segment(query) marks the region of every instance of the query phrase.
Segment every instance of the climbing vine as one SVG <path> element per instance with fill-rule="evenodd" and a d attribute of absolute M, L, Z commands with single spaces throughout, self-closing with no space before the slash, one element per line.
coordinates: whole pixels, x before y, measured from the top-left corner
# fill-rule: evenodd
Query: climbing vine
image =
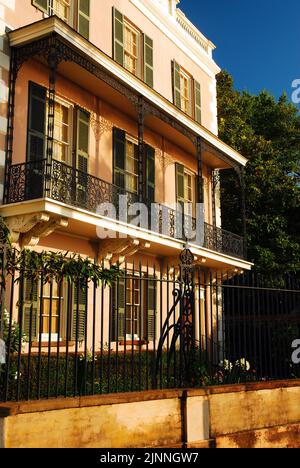
<path fill-rule="evenodd" d="M 16 275 L 16 282 L 20 276 L 36 281 L 42 278 L 45 283 L 50 282 L 54 280 L 58 283 L 63 280 L 69 283 L 75 283 L 83 286 L 90 282 L 96 285 L 103 284 L 106 286 L 111 286 L 121 272 L 118 264 L 109 268 L 96 264 L 88 258 L 83 258 L 81 255 L 61 252 L 44 251 L 38 252 L 27 249 L 19 250 L 13 247 L 9 241 L 9 231 L 1 217 L 0 220 L 0 230 L 3 234 L 1 240 L 3 245 L 7 244 L 0 257 L 1 279 L 2 286 L 5 286 L 5 275 L 10 274 L 20 273 Z"/>

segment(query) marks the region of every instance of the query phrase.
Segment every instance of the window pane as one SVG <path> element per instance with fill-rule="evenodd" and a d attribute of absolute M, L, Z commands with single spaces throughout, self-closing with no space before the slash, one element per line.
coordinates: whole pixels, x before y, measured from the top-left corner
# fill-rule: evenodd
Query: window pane
<path fill-rule="evenodd" d="M 78 29 L 81 34 L 86 38 L 90 37 L 89 36 L 89 19 L 84 17 L 85 16 L 80 15 L 79 18 L 79 22 Z"/>
<path fill-rule="evenodd" d="M 126 184 L 126 189 L 131 192 L 138 193 L 138 147 L 135 143 L 130 140 L 126 140 L 126 160 L 125 164 Z"/>
<path fill-rule="evenodd" d="M 191 97 L 190 93 L 191 85 L 191 78 L 187 75 L 185 74 L 183 70 L 180 70 L 180 84 L 181 104 L 181 109 L 186 113 L 190 114 L 191 112 Z"/>
<path fill-rule="evenodd" d="M 80 4 L 80 11 L 86 15 L 89 16 L 90 12 L 90 1 L 88 0 L 79 0 Z"/>
<path fill-rule="evenodd" d="M 140 40 L 140 36 L 139 32 L 134 29 L 131 25 L 125 23 L 125 40 L 124 44 L 125 64 L 125 68 L 131 72 L 136 75 L 140 75 L 140 63 L 139 65 L 140 57 L 140 52 L 139 48 Z"/>
<path fill-rule="evenodd" d="M 52 9 L 50 5 L 50 13 L 56 15 L 64 21 L 68 23 L 70 22 L 71 16 L 71 9 L 70 11 L 71 0 L 53 0 L 53 4 Z"/>
<path fill-rule="evenodd" d="M 68 107 L 62 104 L 63 103 L 56 102 L 55 105 L 54 133 L 54 158 L 60 161 L 67 163 L 69 162 L 70 134 L 69 121 L 69 115 L 70 111 Z"/>

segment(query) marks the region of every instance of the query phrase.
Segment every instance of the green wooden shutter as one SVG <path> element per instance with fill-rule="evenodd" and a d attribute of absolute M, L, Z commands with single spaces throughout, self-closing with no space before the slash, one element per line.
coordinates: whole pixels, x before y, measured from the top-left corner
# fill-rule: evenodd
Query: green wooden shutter
<path fill-rule="evenodd" d="M 118 281 L 115 282 L 113 290 L 113 315 L 112 319 L 113 327 L 113 338 L 112 336 L 113 341 L 126 340 L 125 331 L 125 278 L 121 277 Z"/>
<path fill-rule="evenodd" d="M 32 0 L 32 5 L 41 10 L 45 13 L 48 14 L 49 10 L 49 0 Z"/>
<path fill-rule="evenodd" d="M 23 332 L 28 340 L 28 341 L 32 341 L 37 339 L 37 327 L 38 305 L 38 282 L 30 279 L 24 279 L 24 292 L 23 315 Z"/>
<path fill-rule="evenodd" d="M 185 199 L 184 198 L 184 186 L 185 182 L 184 171 L 184 166 L 181 164 L 177 163 L 176 166 L 176 189 L 177 195 L 176 193 L 177 199 L 177 203 L 185 204 L 184 203 Z"/>
<path fill-rule="evenodd" d="M 205 204 L 205 179 L 203 176 L 201 182 L 202 184 L 200 188 L 199 186 L 199 190 L 202 190 L 202 203 Z"/>
<path fill-rule="evenodd" d="M 154 82 L 153 55 L 153 41 L 152 39 L 145 35 L 144 38 L 144 80 L 146 84 L 153 88 Z"/>
<path fill-rule="evenodd" d="M 113 59 L 121 65 L 124 66 L 124 18 L 123 14 L 119 12 L 116 8 L 113 8 Z"/>
<path fill-rule="evenodd" d="M 28 119 L 27 142 L 27 161 L 30 162 L 38 161 L 44 159 L 45 155 L 45 144 L 46 136 L 45 138 L 46 122 L 46 89 L 32 82 L 29 85 L 29 102 Z"/>
<path fill-rule="evenodd" d="M 80 34 L 87 39 L 89 39 L 89 35 L 90 15 L 90 0 L 78 0 L 78 30 L 79 34 Z"/>
<path fill-rule="evenodd" d="M 181 109 L 181 98 L 180 79 L 180 66 L 177 64 L 175 60 L 172 62 L 173 74 L 173 101 L 176 106 Z"/>
<path fill-rule="evenodd" d="M 88 288 L 87 283 L 84 287 L 79 287 L 76 285 L 73 286 L 73 309 L 72 332 L 72 340 L 76 341 L 77 338 L 79 343 L 85 340 L 86 322 L 88 306 L 87 294 Z"/>
<path fill-rule="evenodd" d="M 77 154 L 76 161 L 78 173 L 77 188 L 77 200 L 79 204 L 83 207 L 87 204 L 88 177 L 89 144 L 90 120 L 90 115 L 85 111 L 81 109 L 77 109 Z"/>
<path fill-rule="evenodd" d="M 147 288 L 147 296 L 148 294 L 147 303 L 147 312 L 146 310 L 147 315 L 146 319 L 148 322 L 147 328 L 144 330 L 145 338 L 149 341 L 153 341 L 155 337 L 156 315 L 156 281 L 153 279 L 148 279 L 148 280 L 145 284 Z"/>
<path fill-rule="evenodd" d="M 146 200 L 150 203 L 154 203 L 155 201 L 155 149 L 148 145 L 145 145 L 145 149 L 146 157 L 145 156 L 146 164 Z"/>
<path fill-rule="evenodd" d="M 195 100 L 195 119 L 197 122 L 201 124 L 202 119 L 201 104 L 201 86 L 199 82 L 195 81 L 194 82 Z"/>
<path fill-rule="evenodd" d="M 126 148 L 126 132 L 117 128 L 113 128 L 113 137 L 114 159 L 114 184 L 121 188 L 125 188 L 125 170 Z"/>

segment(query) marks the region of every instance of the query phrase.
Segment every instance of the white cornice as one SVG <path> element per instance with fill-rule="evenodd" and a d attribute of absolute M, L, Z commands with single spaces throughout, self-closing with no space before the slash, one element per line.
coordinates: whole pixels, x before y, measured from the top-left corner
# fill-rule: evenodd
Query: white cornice
<path fill-rule="evenodd" d="M 115 231 L 127 236 L 134 238 L 142 239 L 150 243 L 171 248 L 176 252 L 181 252 L 186 242 L 168 236 L 156 234 L 157 233 L 115 220 L 75 207 L 47 198 L 33 201 L 29 201 L 8 205 L 2 205 L 0 209 L 0 215 L 4 218 L 16 217 L 22 215 L 41 212 L 50 214 L 71 221 L 76 221 L 85 225 L 88 224 L 97 227 L 103 228 L 109 231 Z M 200 247 L 191 243 L 190 247 L 193 253 L 198 257 L 202 257 L 244 270 L 250 270 L 253 264 L 249 263 L 248 261 Z"/>
<path fill-rule="evenodd" d="M 136 6 L 136 7 L 176 45 L 208 75 L 214 78 L 221 70 L 213 60 L 210 54 L 207 54 L 201 46 L 179 25 L 176 19 L 170 15 L 163 13 L 157 4 L 151 0 L 130 0 L 132 4 Z M 214 46 L 210 42 L 212 49 Z"/>
<path fill-rule="evenodd" d="M 78 51 L 93 59 L 97 63 L 128 86 L 144 97 L 172 117 L 200 136 L 206 141 L 225 154 L 235 162 L 243 166 L 247 165 L 247 159 L 223 142 L 215 135 L 182 112 L 163 96 L 148 86 L 141 80 L 122 67 L 111 58 L 79 34 L 57 17 L 52 17 L 16 30 L 9 33 L 10 46 L 20 46 L 48 35 L 54 32 L 70 44 L 70 46 L 78 49 Z"/>

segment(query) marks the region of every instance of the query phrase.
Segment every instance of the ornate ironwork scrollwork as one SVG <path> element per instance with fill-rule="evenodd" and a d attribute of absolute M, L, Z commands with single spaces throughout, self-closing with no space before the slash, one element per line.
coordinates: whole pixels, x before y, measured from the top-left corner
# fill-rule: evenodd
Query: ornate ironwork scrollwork
<path fill-rule="evenodd" d="M 180 256 L 180 275 L 173 291 L 174 303 L 167 315 L 162 331 L 157 351 L 157 355 L 153 377 L 153 384 L 157 388 L 159 376 L 162 372 L 164 353 L 166 354 L 168 373 L 172 362 L 177 357 L 179 363 L 178 382 L 176 374 L 173 376 L 174 383 L 182 387 L 192 385 L 193 375 L 193 364 L 194 352 L 196 347 L 195 336 L 195 314 L 194 269 L 194 257 L 192 253 L 189 249 L 185 249 Z M 169 348 L 165 346 L 170 339 L 171 343 Z M 177 320 L 175 319 L 179 308 L 179 315 Z"/>
<path fill-rule="evenodd" d="M 47 170 L 46 160 L 33 162 L 25 163 L 11 166 L 8 173 L 7 198 L 7 204 L 15 203 L 42 198 L 45 194 L 46 181 L 48 186 L 47 195 L 54 200 L 95 213 L 101 203 L 112 203 L 119 211 L 119 195 L 127 195 L 127 204 L 131 205 L 139 201 L 138 195 L 116 186 L 96 177 L 78 170 L 53 159 L 50 174 Z M 197 228 L 196 219 L 163 205 L 156 205 L 154 218 L 149 228 L 161 235 L 164 235 L 184 241 L 187 231 L 195 233 Z M 244 238 L 217 227 L 204 223 L 204 242 L 199 246 L 238 258 L 243 258 L 244 252 Z M 148 211 L 151 213 L 151 206 Z M 197 239 L 193 241 L 197 244 Z"/>

